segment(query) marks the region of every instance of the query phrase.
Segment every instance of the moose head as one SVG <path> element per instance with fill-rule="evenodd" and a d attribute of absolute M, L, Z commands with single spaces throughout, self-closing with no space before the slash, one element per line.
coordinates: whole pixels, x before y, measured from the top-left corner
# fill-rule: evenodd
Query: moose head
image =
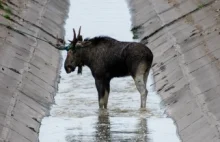
<path fill-rule="evenodd" d="M 76 46 L 77 42 L 79 42 L 83 41 L 83 38 L 81 34 L 80 35 L 81 31 L 81 25 L 78 32 L 78 34 L 76 37 L 76 33 L 74 27 L 73 30 L 73 41 L 69 40 L 70 44 L 68 46 L 64 46 L 62 47 L 61 48 L 60 43 L 64 45 L 65 43 L 63 39 L 58 39 L 57 37 L 57 49 L 62 50 L 67 50 L 67 56 L 65 60 L 64 66 L 66 73 L 70 73 L 74 71 L 77 66 L 78 68 L 78 74 L 81 74 L 82 72 L 82 65 L 79 60 L 80 59 L 76 57 L 78 56 L 76 53 Z"/>

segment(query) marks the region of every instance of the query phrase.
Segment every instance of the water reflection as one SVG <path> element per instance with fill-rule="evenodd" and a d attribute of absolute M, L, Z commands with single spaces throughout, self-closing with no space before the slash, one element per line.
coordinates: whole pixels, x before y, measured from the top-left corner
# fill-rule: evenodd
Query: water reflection
<path fill-rule="evenodd" d="M 146 118 L 140 118 L 139 120 L 138 127 L 136 128 L 140 128 L 138 130 L 138 132 L 137 139 L 138 137 L 137 141 L 140 141 L 147 142 L 148 139 L 147 134 L 148 133 L 147 120 Z"/>
<path fill-rule="evenodd" d="M 82 124 L 80 121 L 75 120 L 75 124 L 71 124 L 73 125 L 67 130 L 71 131 L 66 137 L 66 141 L 69 142 L 84 142 L 88 141 L 93 142 L 91 141 L 98 142 L 119 142 L 117 141 L 124 142 L 130 141 L 141 142 L 147 142 L 151 139 L 148 138 L 148 134 L 147 119 L 143 117 L 111 117 L 109 116 L 109 112 L 106 110 L 101 110 L 97 118 L 91 117 L 85 119 Z M 88 123 L 92 123 L 91 127 L 87 127 L 87 129 L 85 132 L 85 128 Z M 83 119 L 85 118 L 81 118 L 81 120 Z M 74 125 L 77 124 L 79 125 Z"/>
<path fill-rule="evenodd" d="M 104 110 L 100 110 L 100 112 L 98 118 L 98 122 L 96 124 L 96 135 L 95 133 L 96 140 L 97 142 L 106 141 L 111 141 L 111 126 L 108 112 Z"/>

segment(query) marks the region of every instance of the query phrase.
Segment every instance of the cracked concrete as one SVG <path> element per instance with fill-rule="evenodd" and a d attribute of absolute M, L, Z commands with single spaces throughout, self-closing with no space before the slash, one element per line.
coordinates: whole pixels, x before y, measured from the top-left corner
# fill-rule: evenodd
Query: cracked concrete
<path fill-rule="evenodd" d="M 219 122 L 220 118 L 219 107 L 220 109 L 220 88 L 220 64 L 219 60 L 220 38 L 220 0 L 134 0 L 136 1 L 129 0 L 129 5 L 131 9 L 133 28 L 139 39 L 149 47 L 150 47 L 154 54 L 154 60 L 153 67 L 155 83 L 157 89 L 163 100 L 163 104 L 165 105 L 167 114 L 174 119 L 177 126 L 179 135 L 182 141 L 187 142 L 220 142 Z"/>
<path fill-rule="evenodd" d="M 54 102 L 54 95 L 56 91 L 59 78 L 58 75 L 61 57 L 59 51 L 55 49 L 47 43 L 40 41 L 28 36 L 25 36 L 1 25 L 0 26 L 0 141 L 5 142 L 34 142 L 38 141 L 39 128 L 41 124 L 41 119 L 48 114 L 49 106 Z M 12 11 L 11 20 L 7 20 L 1 15 L 0 18 L 1 23 L 43 39 L 46 39 L 55 43 L 54 37 L 58 34 L 60 37 L 64 35 L 64 31 L 63 26 L 68 13 L 69 1 L 58 0 L 54 1 L 50 0 L 14 0 L 12 1 L 8 0 L 6 1 L 2 1 L 4 6 L 8 6 Z"/>

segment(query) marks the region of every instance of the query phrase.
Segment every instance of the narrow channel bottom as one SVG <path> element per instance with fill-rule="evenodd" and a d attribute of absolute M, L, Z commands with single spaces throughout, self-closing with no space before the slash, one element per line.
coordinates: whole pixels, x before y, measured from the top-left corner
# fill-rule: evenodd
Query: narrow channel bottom
<path fill-rule="evenodd" d="M 150 141 L 159 142 L 177 142 L 179 141 L 177 137 L 173 137 L 176 135 L 175 130 L 176 129 L 171 119 L 165 118 L 152 118 L 130 117 L 111 117 L 104 115 L 102 116 L 94 116 L 79 118 L 62 118 L 50 117 L 45 119 L 42 123 L 44 127 L 41 130 L 48 133 L 41 133 L 40 138 L 41 141 L 45 141 L 70 142 L 89 142 L 110 141 L 139 141 L 152 142 Z M 51 136 L 47 135 L 53 135 Z"/>

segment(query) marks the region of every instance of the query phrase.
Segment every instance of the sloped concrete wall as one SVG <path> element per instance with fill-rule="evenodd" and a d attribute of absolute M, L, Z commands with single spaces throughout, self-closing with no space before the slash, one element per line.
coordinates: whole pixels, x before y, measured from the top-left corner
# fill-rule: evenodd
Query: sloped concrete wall
<path fill-rule="evenodd" d="M 0 35 L 0 142 L 34 142 L 38 141 L 38 136 L 41 119 L 48 114 L 48 112 L 50 105 L 54 100 L 54 95 L 57 89 L 58 80 L 59 80 L 58 74 L 60 66 L 60 59 L 61 57 L 59 52 L 47 43 L 11 30 L 10 27 L 17 29 L 38 37 L 49 40 L 55 43 L 54 35 L 64 36 L 64 31 L 63 26 L 67 15 L 69 4 L 69 0 L 2 0 L 3 6 L 8 7 L 12 10 L 13 13 L 8 20 L 3 17 L 4 11 L 0 10 Z M 3 26 L 8 24 L 8 27 Z"/>
<path fill-rule="evenodd" d="M 150 47 L 154 54 L 154 62 L 153 67 L 156 89 L 161 96 L 168 115 L 174 119 L 177 125 L 179 135 L 182 141 L 187 142 L 220 142 L 220 122 L 219 124 L 220 116 L 220 39 L 220 0 L 129 0 L 132 16 L 134 37 L 139 39 L 149 47 Z"/>

